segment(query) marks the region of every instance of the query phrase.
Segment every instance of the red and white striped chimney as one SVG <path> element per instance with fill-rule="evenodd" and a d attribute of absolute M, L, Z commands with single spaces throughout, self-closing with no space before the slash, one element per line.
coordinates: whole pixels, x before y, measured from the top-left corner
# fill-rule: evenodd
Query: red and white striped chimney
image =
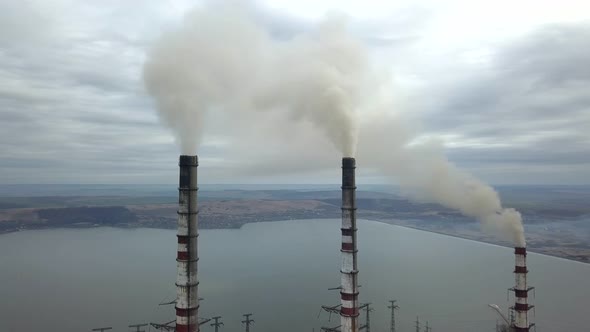
<path fill-rule="evenodd" d="M 198 315 L 198 289 L 197 266 L 198 259 L 197 244 L 198 231 L 197 186 L 197 178 L 198 156 L 181 155 L 179 159 L 180 174 L 179 181 L 179 189 L 178 229 L 177 234 L 178 245 L 177 258 L 177 278 L 176 285 L 177 289 L 176 312 L 176 332 L 196 332 L 199 330 Z"/>
<path fill-rule="evenodd" d="M 514 307 L 515 315 L 515 321 L 513 330 L 516 332 L 528 332 L 530 329 L 528 318 L 528 311 L 533 307 L 528 304 L 528 295 L 529 289 L 527 285 L 527 275 L 528 271 L 526 263 L 526 255 L 527 257 L 526 247 L 516 247 L 515 250 L 515 286 L 513 290 L 515 294 L 515 303 Z"/>
<path fill-rule="evenodd" d="M 342 237 L 342 241 L 341 252 L 342 256 L 341 279 L 341 308 L 340 312 L 341 318 L 341 332 L 359 332 L 359 320 L 358 285 L 357 280 L 358 274 L 357 261 L 356 210 L 355 159 L 347 157 L 342 159 L 342 225 L 341 229 Z"/>

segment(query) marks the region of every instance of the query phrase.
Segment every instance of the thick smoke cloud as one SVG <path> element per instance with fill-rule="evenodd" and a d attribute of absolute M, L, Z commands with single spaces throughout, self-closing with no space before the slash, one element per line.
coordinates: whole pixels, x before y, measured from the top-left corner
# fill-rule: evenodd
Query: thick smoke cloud
<path fill-rule="evenodd" d="M 460 211 L 466 215 L 480 220 L 486 229 L 493 229 L 508 236 L 517 246 L 524 246 L 524 237 L 520 214 L 516 210 L 503 208 L 497 193 L 489 186 L 451 164 L 436 144 L 416 141 L 418 134 L 406 119 L 389 115 L 394 105 L 386 92 L 391 89 L 387 82 L 378 78 L 370 64 L 364 48 L 347 30 L 344 20 L 331 18 L 314 29 L 289 39 L 276 40 L 243 9 L 222 12 L 203 9 L 188 16 L 182 25 L 176 30 L 164 35 L 151 53 L 145 68 L 145 79 L 148 91 L 155 97 L 162 120 L 175 131 L 184 153 L 195 153 L 207 113 L 213 111 L 230 117 L 234 116 L 253 123 L 276 118 L 278 114 L 286 117 L 288 123 L 311 123 L 312 127 L 323 133 L 344 156 L 353 156 L 360 136 L 358 156 L 361 162 L 398 181 L 411 197 L 434 202 Z M 281 127 L 278 121 L 274 126 Z"/>
<path fill-rule="evenodd" d="M 274 48 L 273 58 L 267 82 L 260 86 L 256 96 L 255 107 L 259 109 L 277 108 L 286 110 L 293 119 L 310 121 L 322 130 L 344 156 L 354 156 L 357 142 L 357 114 L 364 82 L 368 79 L 370 72 L 365 54 L 361 45 L 347 33 L 345 23 L 342 19 L 332 18 L 319 25 L 318 29 Z"/>
<path fill-rule="evenodd" d="M 144 77 L 148 92 L 155 98 L 161 119 L 174 131 L 183 153 L 196 153 L 207 112 L 220 110 L 243 112 L 247 109 L 287 112 L 293 120 L 309 121 L 317 126 L 345 156 L 353 156 L 356 144 L 355 111 L 358 106 L 360 90 L 368 69 L 361 45 L 347 33 L 344 21 L 338 18 L 328 19 L 316 29 L 288 40 L 272 40 L 270 33 L 257 24 L 246 7 L 222 10 L 201 9 L 190 14 L 179 28 L 162 36 L 151 52 L 144 68 Z"/>
<path fill-rule="evenodd" d="M 498 193 L 490 186 L 454 165 L 444 154 L 443 147 L 436 141 L 421 139 L 419 126 L 416 121 L 398 112 L 394 115 L 383 115 L 392 113 L 385 111 L 401 107 L 388 98 L 374 112 L 370 112 L 361 120 L 359 143 L 359 163 L 376 170 L 390 179 L 398 183 L 406 196 L 422 201 L 438 203 L 446 207 L 458 210 L 465 215 L 479 220 L 484 230 L 493 233 L 518 246 L 526 246 L 521 214 L 513 209 L 503 207 Z"/>
<path fill-rule="evenodd" d="M 212 11 L 195 11 L 188 15 L 180 27 L 163 35 L 151 51 L 144 68 L 144 79 L 148 92 L 155 98 L 160 116 L 164 123 L 170 127 L 176 136 L 183 154 L 195 154 L 202 135 L 203 125 L 207 112 L 228 106 L 229 103 L 235 101 L 241 92 L 256 76 L 256 65 L 262 58 L 258 51 L 262 44 L 266 44 L 264 32 L 238 10 L 227 9 Z"/>

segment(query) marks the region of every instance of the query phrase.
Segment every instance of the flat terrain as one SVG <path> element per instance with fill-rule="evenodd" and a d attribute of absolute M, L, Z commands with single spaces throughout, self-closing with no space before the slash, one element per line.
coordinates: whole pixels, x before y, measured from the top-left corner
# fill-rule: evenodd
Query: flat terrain
<path fill-rule="evenodd" d="M 47 188 L 32 192 L 17 188 L 0 187 L 0 212 L 0 233 L 12 232 L 33 229 L 65 227 L 92 227 L 107 226 L 133 228 L 142 227 L 172 229 L 176 227 L 176 193 L 173 188 L 155 186 L 126 188 L 106 187 L 92 189 L 66 186 L 60 190 L 58 195 L 49 195 L 52 191 Z M 500 191 L 506 206 L 517 208 L 524 216 L 528 245 L 532 251 L 590 263 L 590 187 L 552 187 L 540 186 L 536 187 L 501 187 Z M 246 223 L 295 219 L 339 218 L 340 214 L 340 192 L 336 190 L 324 190 L 316 188 L 302 188 L 283 190 L 249 188 L 245 190 L 213 189 L 199 191 L 199 222 L 202 229 L 239 228 Z M 458 213 L 435 204 L 413 202 L 397 194 L 394 189 L 376 188 L 380 191 L 357 191 L 358 217 L 486 242 L 510 246 L 510 244 L 482 232 L 477 222 Z M 12 192 L 21 196 L 9 196 Z M 33 196 L 40 193 L 47 196 Z"/>

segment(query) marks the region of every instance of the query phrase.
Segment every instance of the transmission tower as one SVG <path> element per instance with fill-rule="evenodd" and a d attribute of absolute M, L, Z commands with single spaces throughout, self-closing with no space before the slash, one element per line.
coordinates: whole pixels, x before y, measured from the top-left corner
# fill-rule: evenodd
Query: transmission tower
<path fill-rule="evenodd" d="M 103 328 L 96 328 L 91 330 L 94 331 L 98 331 L 103 332 L 108 330 L 112 330 L 112 327 L 105 327 Z"/>
<path fill-rule="evenodd" d="M 244 324 L 245 324 L 246 330 L 244 331 L 249 332 L 250 330 L 250 325 L 255 321 L 252 319 L 250 319 L 250 316 L 253 314 L 249 313 L 251 314 L 243 314 L 243 315 L 245 318 L 246 319 L 241 322 Z"/>
<path fill-rule="evenodd" d="M 173 331 L 175 330 L 175 326 L 171 325 L 176 322 L 176 319 L 173 320 L 163 324 L 155 323 L 150 323 L 151 326 L 158 330 L 163 331 Z"/>
<path fill-rule="evenodd" d="M 221 318 L 221 316 L 215 316 L 217 317 L 212 317 L 212 320 L 214 320 L 214 323 L 211 323 L 210 325 L 215 327 L 215 332 L 218 332 L 220 326 L 224 325 L 224 323 L 219 321 Z"/>
<path fill-rule="evenodd" d="M 367 303 L 360 306 L 359 309 L 363 310 L 364 309 L 366 314 L 365 325 L 360 326 L 360 330 L 365 330 L 366 332 L 370 332 L 370 311 L 371 313 L 374 309 L 370 307 L 371 303 Z"/>
<path fill-rule="evenodd" d="M 433 329 L 430 327 L 429 328 L 429 324 L 427 320 L 426 323 L 425 327 L 424 332 L 429 332 Z"/>
<path fill-rule="evenodd" d="M 318 314 L 318 319 L 322 311 L 325 311 L 329 314 L 328 321 L 331 321 L 331 318 L 332 314 L 340 315 L 340 312 L 341 304 L 337 304 L 339 305 L 331 306 L 321 306 L 320 312 Z M 341 325 L 339 325 L 335 327 L 321 327 L 321 331 L 328 332 L 340 332 L 340 329 Z M 340 287 L 339 287 L 337 288 L 332 288 L 328 290 L 341 289 Z"/>
<path fill-rule="evenodd" d="M 395 304 L 398 301 L 394 300 L 390 300 L 391 305 L 387 307 L 391 309 L 391 321 L 390 332 L 396 332 L 395 315 L 395 310 L 399 309 L 399 306 Z"/>
<path fill-rule="evenodd" d="M 327 312 L 329 315 L 329 319 L 327 320 L 331 321 L 331 316 L 332 314 L 336 314 L 338 315 L 340 314 L 340 310 L 341 304 L 337 304 L 339 305 L 331 306 L 321 306 L 320 312 L 318 314 L 318 319 L 320 315 L 322 311 L 322 310 Z"/>
<path fill-rule="evenodd" d="M 130 325 L 127 327 L 131 328 L 135 328 L 135 332 L 145 332 L 145 330 L 142 330 L 139 328 L 144 327 L 150 325 L 146 323 L 144 324 L 140 324 Z"/>
<path fill-rule="evenodd" d="M 419 332 L 420 332 L 420 325 L 419 318 L 418 316 L 416 317 L 415 326 L 416 330 L 414 331 Z"/>

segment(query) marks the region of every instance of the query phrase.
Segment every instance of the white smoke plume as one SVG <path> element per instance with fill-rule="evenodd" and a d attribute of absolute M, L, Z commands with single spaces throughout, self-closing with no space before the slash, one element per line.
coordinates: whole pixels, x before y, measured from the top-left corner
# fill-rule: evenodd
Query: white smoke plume
<path fill-rule="evenodd" d="M 299 36 L 288 42 L 275 45 L 269 74 L 266 81 L 260 86 L 255 99 L 255 108 L 260 109 L 277 109 L 287 110 L 293 119 L 310 121 L 326 134 L 328 138 L 344 156 L 354 156 L 357 142 L 357 113 L 364 84 L 370 75 L 367 59 L 362 45 L 346 31 L 346 23 L 343 18 L 332 17 L 321 24 L 312 32 Z"/>
<path fill-rule="evenodd" d="M 255 122 L 278 118 L 297 123 L 310 123 L 328 139 L 345 156 L 356 156 L 357 136 L 359 165 L 375 168 L 398 182 L 411 197 L 438 203 L 481 221 L 484 229 L 497 231 L 505 235 L 518 246 L 525 246 L 521 216 L 516 210 L 503 208 L 496 190 L 451 164 L 437 145 L 428 143 L 416 144 L 417 132 L 400 115 L 392 115 L 393 103 L 380 94 L 390 87 L 377 76 L 363 45 L 347 31 L 345 19 L 331 17 L 316 28 L 288 39 L 276 40 L 254 17 L 248 9 L 234 6 L 209 8 L 205 7 L 189 14 L 179 27 L 163 35 L 151 51 L 144 68 L 144 79 L 149 93 L 155 98 L 161 119 L 175 132 L 183 153 L 190 154 L 196 153 L 208 111 L 230 118 L 236 118 L 243 122 L 240 130 Z M 280 129 L 281 123 L 277 122 L 272 124 Z"/>
<path fill-rule="evenodd" d="M 423 201 L 432 202 L 460 211 L 464 215 L 478 219 L 485 231 L 496 234 L 518 246 L 526 246 L 521 214 L 513 209 L 503 207 L 498 194 L 493 188 L 452 164 L 445 156 L 441 145 L 431 141 L 416 143 L 419 133 L 410 120 L 398 114 L 387 116 L 385 111 L 379 110 L 363 118 L 359 143 L 359 163 L 367 164 L 398 183 L 407 196 Z M 379 108 L 394 108 L 391 102 L 387 102 Z"/>
<path fill-rule="evenodd" d="M 329 140 L 346 156 L 353 156 L 356 144 L 355 112 L 358 107 L 359 95 L 368 70 L 362 45 L 347 33 L 345 20 L 336 16 L 327 19 L 315 29 L 287 40 L 276 40 L 270 37 L 270 33 L 258 24 L 247 7 L 214 6 L 216 8 L 202 8 L 188 15 L 180 27 L 163 35 L 151 51 L 144 67 L 144 79 L 148 92 L 155 98 L 158 111 L 164 123 L 172 129 L 178 140 L 183 153 L 195 153 L 201 137 L 206 113 L 215 110 L 243 112 L 247 109 L 287 112 L 292 120 L 308 121 L 324 132 Z"/>
<path fill-rule="evenodd" d="M 209 10 L 202 9 L 189 13 L 179 27 L 162 35 L 148 54 L 148 58 L 144 66 L 144 80 L 148 92 L 155 98 L 159 115 L 163 122 L 172 129 L 184 154 L 195 154 L 202 135 L 204 121 L 208 112 L 225 108 L 238 100 L 243 88 L 253 80 L 259 64 L 263 64 L 262 51 L 268 44 L 265 33 L 246 16 L 241 8 L 221 7 Z"/>

